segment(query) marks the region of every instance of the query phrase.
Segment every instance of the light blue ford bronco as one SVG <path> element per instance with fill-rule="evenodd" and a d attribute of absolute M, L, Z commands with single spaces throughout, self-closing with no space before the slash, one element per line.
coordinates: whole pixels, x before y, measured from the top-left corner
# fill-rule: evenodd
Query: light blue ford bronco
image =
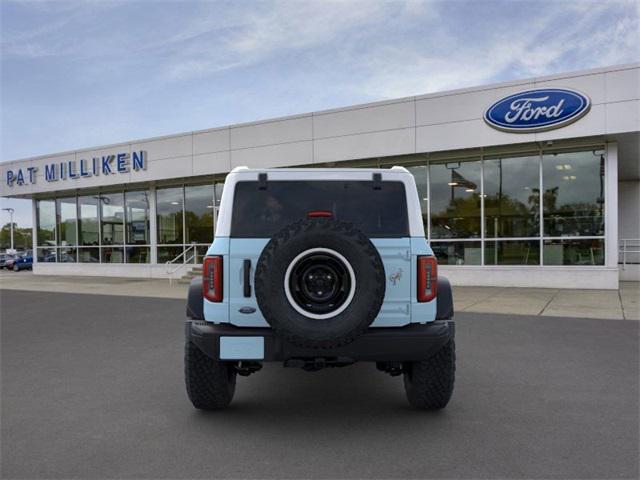
<path fill-rule="evenodd" d="M 188 396 L 196 408 L 208 410 L 227 407 L 234 395 L 237 375 L 247 376 L 259 370 L 263 362 L 274 361 L 311 371 L 327 367 L 344 367 L 359 361 L 375 362 L 378 369 L 392 375 L 403 375 L 407 399 L 414 408 L 435 409 L 445 408 L 453 392 L 455 369 L 453 303 L 449 281 L 437 275 L 437 262 L 425 238 L 420 202 L 413 176 L 401 166 L 388 169 L 250 169 L 239 166 L 227 176 L 220 207 L 215 238 L 203 262 L 203 278 L 193 280 L 188 293 L 185 358 L 185 377 Z"/>

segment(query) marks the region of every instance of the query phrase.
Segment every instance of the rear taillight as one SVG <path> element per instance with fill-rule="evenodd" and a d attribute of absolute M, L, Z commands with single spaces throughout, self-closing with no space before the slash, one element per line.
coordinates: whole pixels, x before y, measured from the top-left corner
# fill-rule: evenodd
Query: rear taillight
<path fill-rule="evenodd" d="M 307 213 L 307 217 L 312 218 L 329 218 L 333 216 L 332 212 L 328 211 L 311 211 Z"/>
<path fill-rule="evenodd" d="M 435 256 L 418 256 L 417 283 L 417 302 L 428 302 L 434 299 L 437 294 L 437 261 Z"/>
<path fill-rule="evenodd" d="M 220 256 L 208 256 L 204 258 L 203 265 L 203 294 L 206 299 L 212 302 L 222 302 L 223 298 L 223 258 Z"/>

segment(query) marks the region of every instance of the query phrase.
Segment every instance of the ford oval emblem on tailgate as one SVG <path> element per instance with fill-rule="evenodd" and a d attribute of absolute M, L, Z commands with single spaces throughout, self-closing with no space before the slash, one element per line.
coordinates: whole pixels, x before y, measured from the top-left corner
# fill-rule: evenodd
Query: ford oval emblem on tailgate
<path fill-rule="evenodd" d="M 244 306 L 246 307 L 241 307 L 239 310 L 240 313 L 247 314 L 251 314 L 256 312 L 256 309 L 252 307 Z"/>

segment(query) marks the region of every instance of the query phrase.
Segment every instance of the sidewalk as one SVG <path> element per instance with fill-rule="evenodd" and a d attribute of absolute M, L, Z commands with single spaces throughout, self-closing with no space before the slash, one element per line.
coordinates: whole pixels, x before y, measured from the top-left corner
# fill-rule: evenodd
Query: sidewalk
<path fill-rule="evenodd" d="M 546 289 L 532 288 L 464 287 L 454 287 L 454 304 L 457 312 L 468 312 L 565 317 L 640 320 L 640 282 L 622 282 L 619 291 L 607 290 Z M 167 279 L 142 279 L 99 277 L 37 276 L 29 272 L 15 272 L 0 271 L 0 289 L 130 296 L 186 299 L 187 286 L 174 281 L 172 286 Z"/>
<path fill-rule="evenodd" d="M 550 289 L 530 288 L 467 287 L 454 287 L 454 302 L 456 311 L 488 313 L 535 315 L 561 317 L 617 319 L 640 320 L 640 282 L 621 282 L 619 291 L 611 290 Z"/>

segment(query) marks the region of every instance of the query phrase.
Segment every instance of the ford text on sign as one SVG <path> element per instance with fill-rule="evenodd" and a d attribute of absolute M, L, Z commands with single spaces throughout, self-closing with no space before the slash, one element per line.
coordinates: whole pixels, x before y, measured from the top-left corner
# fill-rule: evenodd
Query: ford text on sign
<path fill-rule="evenodd" d="M 485 121 L 492 127 L 503 131 L 528 133 L 558 128 L 577 120 L 587 113 L 590 107 L 590 99 L 585 95 L 575 90 L 563 89 L 536 89 L 518 93 L 499 100 L 486 110 L 484 117 Z"/>

